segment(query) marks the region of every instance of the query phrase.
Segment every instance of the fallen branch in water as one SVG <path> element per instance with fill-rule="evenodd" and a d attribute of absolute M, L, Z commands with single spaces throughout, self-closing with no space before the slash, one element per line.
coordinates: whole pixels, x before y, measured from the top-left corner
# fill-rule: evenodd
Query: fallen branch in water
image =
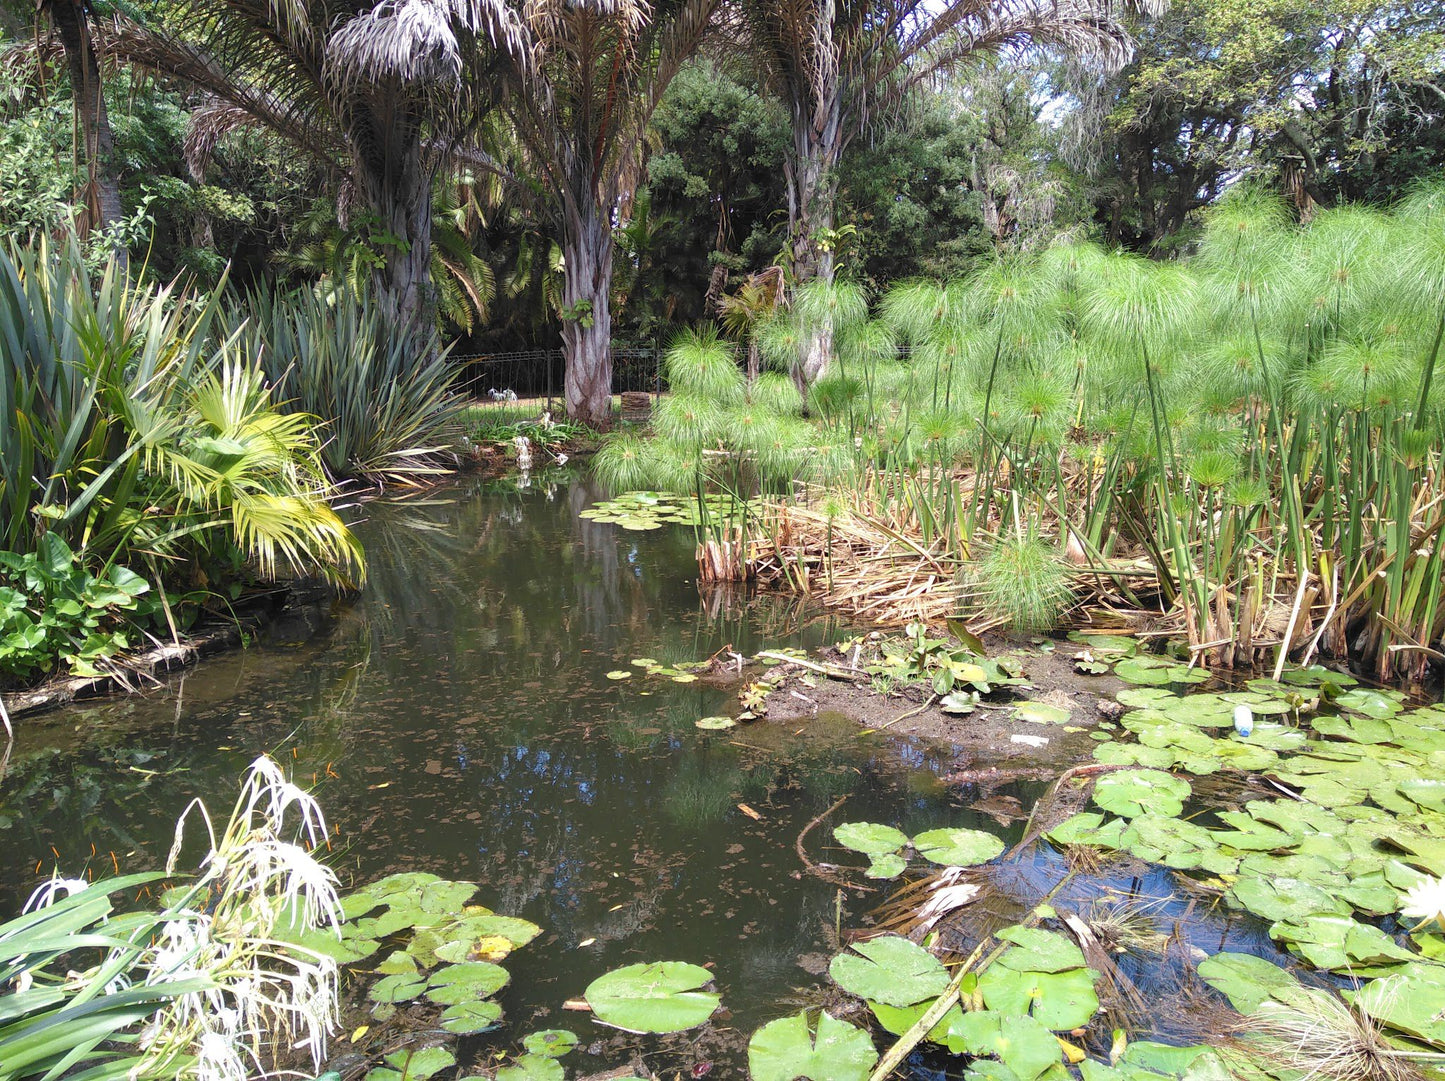
<path fill-rule="evenodd" d="M 850 796 L 844 795 L 825 810 L 810 820 L 803 828 L 795 840 L 795 850 L 805 869 L 808 873 L 837 885 L 864 892 L 874 892 L 872 888 L 853 883 L 844 876 L 827 869 L 813 861 L 807 856 L 804 843 L 807 835 L 827 817 L 839 808 Z"/>
<path fill-rule="evenodd" d="M 772 651 L 762 651 L 755 656 L 760 659 L 766 659 L 796 665 L 832 678 L 853 682 L 866 682 L 871 680 L 871 676 L 865 672 L 855 671 L 835 666 L 822 664 Z"/>

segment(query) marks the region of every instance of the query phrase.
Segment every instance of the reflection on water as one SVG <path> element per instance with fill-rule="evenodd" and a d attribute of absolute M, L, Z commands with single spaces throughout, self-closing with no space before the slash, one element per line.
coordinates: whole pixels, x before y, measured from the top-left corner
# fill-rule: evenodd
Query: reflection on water
<path fill-rule="evenodd" d="M 524 1024 L 578 994 L 596 974 L 631 960 L 665 958 L 712 962 L 740 1028 L 767 1017 L 779 999 L 813 980 L 797 959 L 830 947 L 835 887 L 799 877 L 793 842 L 805 822 L 847 792 L 849 817 L 887 818 L 910 830 L 978 821 L 939 785 L 906 780 L 908 771 L 943 771 L 947 753 L 859 732 L 837 717 L 703 735 L 694 720 L 729 708 L 725 691 L 642 676 L 612 682 L 604 675 L 641 655 L 674 662 L 779 644 L 813 645 L 838 636 L 835 628 L 785 601 L 717 591 L 701 597 L 692 580 L 691 532 L 637 533 L 576 518 L 599 495 L 585 479 L 565 478 L 527 488 L 472 481 L 422 500 L 367 505 L 359 530 L 368 548 L 371 584 L 355 606 L 299 613 L 248 650 L 210 661 L 159 691 L 41 717 L 24 726 L 0 798 L 0 839 L 11 854 L 0 874 L 0 908 L 12 912 L 40 868 L 140 869 L 160 864 L 178 811 L 195 795 L 228 807 L 244 763 L 269 750 L 315 788 L 337 827 L 336 860 L 344 876 L 358 882 L 395 869 L 420 869 L 483 883 L 482 902 L 543 925 L 544 937 L 514 957 L 508 1016 Z"/>
<path fill-rule="evenodd" d="M 694 720 L 729 709 L 726 691 L 642 676 L 611 682 L 605 674 L 643 656 L 675 662 L 778 645 L 810 646 L 837 638 L 840 630 L 787 601 L 724 591 L 701 596 L 693 582 L 690 532 L 635 533 L 576 518 L 599 494 L 586 480 L 564 476 L 527 487 L 471 481 L 418 501 L 368 504 L 359 531 L 369 550 L 370 585 L 357 604 L 297 613 L 250 649 L 207 662 L 160 691 L 42 717 L 23 725 L 0 797 L 0 913 L 8 914 L 49 868 L 135 871 L 161 865 L 177 813 L 195 795 L 229 808 L 241 770 L 258 753 L 270 751 L 315 789 L 338 833 L 333 857 L 344 878 L 357 884 L 393 870 L 421 870 L 482 883 L 481 903 L 540 923 L 545 935 L 512 958 L 513 984 L 503 997 L 513 1023 L 580 1024 L 555 1012 L 606 969 L 637 960 L 674 959 L 713 964 L 736 1031 L 746 1034 L 817 980 L 833 943 L 837 888 L 800 874 L 793 843 L 804 825 L 844 793 L 850 796 L 840 818 L 893 822 L 910 834 L 944 824 L 1001 830 L 935 779 L 948 768 L 948 750 L 859 730 L 839 717 L 700 734 Z M 855 894 L 843 903 L 842 924 L 856 925 L 881 894 Z M 1040 881 L 1059 872 L 1058 859 L 1044 855 L 1019 871 Z"/>

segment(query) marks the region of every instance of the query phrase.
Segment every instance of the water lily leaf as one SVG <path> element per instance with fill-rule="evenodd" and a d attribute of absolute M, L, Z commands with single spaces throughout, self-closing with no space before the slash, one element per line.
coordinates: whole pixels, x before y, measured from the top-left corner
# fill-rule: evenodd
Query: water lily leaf
<path fill-rule="evenodd" d="M 860 997 L 898 1007 L 907 1007 L 923 1001 L 935 999 L 947 989 L 949 981 L 948 973 L 934 956 L 909 940 L 896 935 L 885 935 L 854 944 L 851 950 L 833 958 L 829 967 L 830 976 L 843 989 Z"/>
<path fill-rule="evenodd" d="M 377 972 L 384 975 L 403 975 L 416 977 L 419 970 L 413 957 L 403 951 L 398 950 L 393 952 L 376 967 Z"/>
<path fill-rule="evenodd" d="M 664 1033 L 682 1031 L 703 1024 L 718 1007 L 720 995 L 699 989 L 712 981 L 712 974 L 702 967 L 684 962 L 667 961 L 628 965 L 603 975 L 589 985 L 583 995 L 598 1018 L 608 1024 L 636 1033 Z"/>
<path fill-rule="evenodd" d="M 1026 700 L 1015 704 L 1014 711 L 1016 718 L 1027 722 L 1063 724 L 1069 721 L 1073 715 L 1068 709 L 1033 700 Z"/>
<path fill-rule="evenodd" d="M 1116 819 L 1103 823 L 1104 816 L 1096 812 L 1079 812 L 1045 834 L 1053 843 L 1061 845 L 1078 844 L 1116 849 L 1121 847 L 1121 835 L 1127 824 L 1125 820 Z"/>
<path fill-rule="evenodd" d="M 447 1005 L 489 997 L 507 984 L 509 977 L 508 972 L 499 966 L 485 961 L 478 961 L 447 965 L 434 974 L 429 981 L 426 997 L 434 1002 Z"/>
<path fill-rule="evenodd" d="M 1346 991 L 1346 996 L 1371 1016 L 1399 1031 L 1436 1044 L 1445 1044 L 1445 967 L 1417 963 L 1406 968 L 1402 973 L 1373 980 L 1352 995 Z"/>
<path fill-rule="evenodd" d="M 1356 688 L 1340 695 L 1334 700 L 1335 706 L 1378 719 L 1388 718 L 1402 711 L 1403 707 L 1400 700 L 1386 692 Z"/>
<path fill-rule="evenodd" d="M 943 697 L 938 704 L 938 708 L 943 712 L 955 715 L 964 715 L 974 713 L 981 698 L 977 691 L 963 692 L 956 691 Z"/>
<path fill-rule="evenodd" d="M 1361 923 L 1347 916 L 1314 916 L 1301 923 L 1278 922 L 1270 926 L 1271 937 L 1284 942 L 1290 950 L 1320 970 L 1333 971 L 1416 960 L 1414 954 L 1400 947 L 1379 928 Z"/>
<path fill-rule="evenodd" d="M 1120 838 L 1121 846 L 1141 859 L 1181 870 L 1199 868 L 1215 874 L 1232 874 L 1238 867 L 1240 858 L 1221 852 L 1213 834 L 1203 827 L 1180 819 L 1146 814 L 1134 818 Z"/>
<path fill-rule="evenodd" d="M 1105 810 L 1124 817 L 1133 817 L 1146 812 L 1164 816 L 1172 816 L 1180 813 L 1192 789 L 1187 782 L 1158 770 L 1141 769 L 1120 771 L 1100 777 L 1094 784 L 1093 801 Z"/>
<path fill-rule="evenodd" d="M 1287 669 L 1282 676 L 1284 682 L 1291 685 L 1310 687 L 1331 684 L 1339 689 L 1355 686 L 1358 682 L 1354 677 L 1346 673 L 1334 671 L 1319 665 L 1313 665 L 1306 668 Z"/>
<path fill-rule="evenodd" d="M 1445 781 L 1433 778 L 1416 777 L 1397 781 L 1395 786 L 1397 790 L 1420 807 L 1439 813 L 1445 813 Z"/>
<path fill-rule="evenodd" d="M 560 1058 L 574 1049 L 578 1042 L 578 1038 L 572 1031 L 557 1029 L 553 1030 L 542 1030 L 531 1034 L 524 1038 L 523 1046 L 530 1053 L 553 1058 Z"/>
<path fill-rule="evenodd" d="M 1242 1014 L 1250 1014 L 1264 1001 L 1282 991 L 1286 992 L 1301 986 L 1292 974 L 1264 959 L 1253 955 L 1234 953 L 1221 953 L 1200 961 L 1197 970 L 1201 979 L 1228 998 L 1232 1006 Z"/>
<path fill-rule="evenodd" d="M 1173 765 L 1175 756 L 1171 749 L 1151 747 L 1142 744 L 1110 742 L 1095 748 L 1094 759 L 1100 763 L 1110 765 L 1135 765 L 1152 769 L 1166 769 Z"/>
<path fill-rule="evenodd" d="M 388 1065 L 402 1073 L 406 1077 L 422 1081 L 441 1071 L 456 1066 L 456 1056 L 448 1049 L 441 1047 L 429 1047 L 413 1051 L 398 1051 L 386 1056 L 385 1060 Z"/>
<path fill-rule="evenodd" d="M 425 980 L 412 976 L 399 974 L 386 976 L 371 987 L 368 992 L 368 999 L 380 1003 L 394 1003 L 412 1000 L 420 996 L 426 988 Z"/>
<path fill-rule="evenodd" d="M 871 879 L 884 880 L 891 879 L 902 873 L 907 868 L 907 862 L 901 855 L 894 853 L 885 853 L 873 857 L 864 875 Z"/>
<path fill-rule="evenodd" d="M 1335 715 L 1316 716 L 1311 722 L 1311 727 L 1317 734 L 1336 737 L 1364 744 L 1382 744 L 1391 742 L 1396 736 L 1389 721 L 1371 716 L 1350 717 Z"/>
<path fill-rule="evenodd" d="M 1019 1012 L 989 1010 L 967 1012 L 961 1026 L 965 1034 L 966 1048 L 971 1055 L 993 1055 L 1021 1081 L 1034 1081 L 1053 1067 L 1062 1063 L 1063 1055 L 1062 1048 L 1049 1030 L 1038 1020 Z"/>
<path fill-rule="evenodd" d="M 732 717 L 720 715 L 704 717 L 695 722 L 697 728 L 705 730 L 724 730 L 736 726 L 737 722 Z"/>
<path fill-rule="evenodd" d="M 1170 1076 L 1177 1076 L 1183 1073 L 1201 1056 L 1207 1052 L 1207 1048 L 1199 1045 L 1182 1047 L 1144 1040 L 1130 1042 L 1121 1060 L 1124 1064 L 1160 1072 Z"/>
<path fill-rule="evenodd" d="M 1096 975 L 1091 969 L 1075 968 L 1055 973 L 1014 970 L 998 963 L 989 967 L 979 979 L 979 990 L 987 1007 L 1002 1013 L 1031 1016 L 1051 1030 L 1063 1031 L 1087 1025 L 1100 1006 L 1093 986 Z"/>
<path fill-rule="evenodd" d="M 955 828 L 942 828 L 923 832 L 913 838 L 913 844 L 918 853 L 934 863 L 949 866 L 970 866 L 985 863 L 995 858 L 1003 852 L 1005 845 L 1002 839 L 983 831 Z"/>
<path fill-rule="evenodd" d="M 448 1006 L 440 1016 L 440 1028 L 458 1035 L 472 1035 L 486 1031 L 494 1027 L 500 1019 L 503 1011 L 500 1004 L 491 1000 L 477 1000 L 462 1002 Z"/>
<path fill-rule="evenodd" d="M 630 670 L 619 669 L 610 671 L 605 674 L 607 679 L 615 681 L 624 680 L 630 678 L 633 674 Z"/>
<path fill-rule="evenodd" d="M 836 827 L 833 832 L 837 841 L 845 847 L 869 856 L 896 852 L 908 843 L 908 836 L 892 826 L 866 822 L 847 822 Z"/>
<path fill-rule="evenodd" d="M 826 1011 L 820 1012 L 815 1027 L 810 1026 L 807 1010 L 771 1022 L 754 1032 L 748 1047 L 749 1072 L 754 1081 L 793 1081 L 800 1077 L 813 1081 L 866 1081 L 879 1057 L 867 1032 L 834 1018 Z"/>
<path fill-rule="evenodd" d="M 910 1007 L 901 1008 L 870 1001 L 868 1005 L 881 1026 L 887 1031 L 895 1035 L 902 1035 L 909 1031 L 933 1005 L 932 1001 L 922 1002 Z M 926 1036 L 929 1041 L 942 1045 L 955 1054 L 963 1054 L 966 1050 L 965 1036 L 962 1027 L 964 1013 L 961 1006 L 955 1004 Z"/>
<path fill-rule="evenodd" d="M 1200 683 L 1208 680 L 1209 674 L 1202 669 L 1177 663 L 1165 658 L 1146 655 L 1125 658 L 1115 665 L 1115 675 L 1127 682 L 1138 685 L 1160 687 L 1173 683 Z"/>
<path fill-rule="evenodd" d="M 1163 703 L 1179 697 L 1172 692 L 1162 688 L 1154 687 L 1137 687 L 1123 690 L 1116 696 L 1116 700 L 1122 705 L 1133 708 L 1141 708 L 1156 707 Z"/>
<path fill-rule="evenodd" d="M 1096 655 L 1131 656 L 1137 653 L 1138 643 L 1136 639 L 1128 637 L 1108 634 L 1090 634 L 1074 631 L 1067 636 L 1069 641 L 1085 645 Z"/>
<path fill-rule="evenodd" d="M 1314 916 L 1349 915 L 1349 905 L 1314 885 L 1291 878 L 1272 878 L 1261 875 L 1245 875 L 1230 887 L 1229 896 L 1242 907 L 1265 920 L 1278 921 L 1304 922 Z"/>
<path fill-rule="evenodd" d="M 678 683 L 688 683 L 695 682 L 698 677 L 692 673 L 680 672 L 670 677 L 673 682 Z"/>
<path fill-rule="evenodd" d="M 1068 938 L 1058 933 L 1037 928 L 1014 926 L 998 931 L 996 938 L 1014 944 L 1000 956 L 997 963 L 1011 969 L 1053 973 L 1085 966 L 1085 957 L 1080 948 Z"/>
<path fill-rule="evenodd" d="M 460 913 L 468 900 L 477 892 L 478 886 L 470 882 L 443 880 L 424 884 L 416 895 L 416 905 L 422 912 L 437 915 L 452 915 Z"/>
<path fill-rule="evenodd" d="M 496 1081 L 564 1081 L 565 1073 L 564 1068 L 554 1058 L 536 1054 L 525 1054 L 520 1056 L 510 1065 L 499 1069 L 496 1074 Z"/>

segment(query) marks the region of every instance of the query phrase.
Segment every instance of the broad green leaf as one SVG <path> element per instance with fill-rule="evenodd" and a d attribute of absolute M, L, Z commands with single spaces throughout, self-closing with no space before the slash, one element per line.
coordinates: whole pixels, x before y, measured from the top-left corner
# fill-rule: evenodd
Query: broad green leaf
<path fill-rule="evenodd" d="M 1005 850 L 1004 842 L 992 834 L 982 831 L 957 828 L 941 828 L 924 832 L 913 838 L 913 844 L 918 853 L 932 862 L 947 866 L 969 866 L 985 863 L 995 858 Z"/>
<path fill-rule="evenodd" d="M 1132 817 L 1145 813 L 1166 816 L 1178 815 L 1191 791 L 1189 783 L 1161 771 L 1140 769 L 1120 771 L 1102 776 L 1095 782 L 1093 800 L 1099 807 L 1123 817 Z"/>
<path fill-rule="evenodd" d="M 683 962 L 668 961 L 633 964 L 610 972 L 593 981 L 583 994 L 599 1020 L 624 1030 L 641 1033 L 664 1033 L 682 1031 L 705 1023 L 721 1002 L 718 994 L 699 989 L 712 981 L 712 973 L 699 966 Z"/>
<path fill-rule="evenodd" d="M 851 951 L 835 956 L 829 966 L 830 976 L 845 990 L 860 997 L 897 1007 L 907 1007 L 923 1001 L 935 999 L 947 989 L 949 978 L 946 970 L 934 956 L 912 942 L 897 935 L 883 935 L 854 944 Z"/>
<path fill-rule="evenodd" d="M 872 1041 L 867 1032 L 834 1018 L 825 1010 L 819 1013 L 815 1027 L 810 1025 L 807 1011 L 770 1022 L 755 1032 L 748 1045 L 749 1074 L 754 1081 L 792 1081 L 804 1077 L 811 1081 L 866 1081 L 878 1057 Z"/>
<path fill-rule="evenodd" d="M 840 825 L 834 829 L 834 836 L 842 846 L 870 856 L 896 852 L 908 843 L 907 836 L 894 827 L 870 822 L 848 822 Z"/>

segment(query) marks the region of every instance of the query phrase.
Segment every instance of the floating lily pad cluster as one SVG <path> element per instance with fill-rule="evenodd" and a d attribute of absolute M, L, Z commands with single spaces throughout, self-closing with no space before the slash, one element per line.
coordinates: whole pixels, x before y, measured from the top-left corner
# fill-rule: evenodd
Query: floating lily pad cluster
<path fill-rule="evenodd" d="M 1240 691 L 1179 696 L 1157 686 L 1126 690 L 1118 699 L 1133 708 L 1121 724 L 1138 742 L 1108 742 L 1095 751 L 1103 763 L 1138 767 L 1105 774 L 1094 783 L 1095 810 L 1081 811 L 1048 832 L 1051 841 L 1126 851 L 1141 859 L 1204 875 L 1229 904 L 1268 922 L 1270 935 L 1302 963 L 1368 983 L 1347 994 L 1399 1036 L 1445 1048 L 1445 938 L 1430 929 L 1403 936 L 1392 921 L 1406 892 L 1427 876 L 1445 875 L 1445 706 L 1407 709 L 1399 692 L 1361 689 L 1346 675 L 1315 668 L 1286 673 L 1282 681 L 1252 680 Z M 1223 954 L 1200 963 L 1199 974 L 1241 1010 L 1302 1008 L 1300 995 L 1320 994 L 1265 959 Z M 1215 810 L 1202 822 L 1181 817 L 1192 790 L 1178 772 L 1205 776 L 1223 769 L 1263 775 L 1290 795 Z M 1263 719 L 1246 739 L 1233 731 L 1233 713 L 1241 705 Z"/>
<path fill-rule="evenodd" d="M 619 668 L 606 673 L 606 678 L 615 681 L 628 680 L 638 671 L 648 677 L 665 678 L 677 683 L 691 683 L 697 680 L 696 670 L 706 667 L 706 662 L 695 661 L 689 662 L 666 663 L 650 657 L 641 657 L 630 660 L 630 668 Z"/>
<path fill-rule="evenodd" d="M 1004 842 L 995 835 L 982 831 L 959 828 L 939 828 L 922 832 L 911 839 L 892 826 L 865 822 L 843 823 L 834 829 L 834 837 L 844 847 L 868 856 L 871 862 L 865 874 L 874 879 L 892 879 L 908 866 L 902 851 L 911 846 L 916 853 L 933 863 L 945 866 L 971 866 L 988 862 L 1004 852 Z"/>
<path fill-rule="evenodd" d="M 344 962 L 359 962 L 391 947 L 373 971 L 378 978 L 367 991 L 375 1019 L 388 1020 L 402 1004 L 427 1004 L 439 1008 L 438 1028 L 454 1035 L 473 1035 L 497 1026 L 503 1009 L 492 997 L 508 983 L 509 973 L 497 963 L 534 938 L 541 929 L 528 921 L 496 914 L 488 908 L 468 903 L 478 889 L 475 883 L 446 880 L 430 873 L 414 872 L 390 875 L 342 899 L 345 920 L 339 937 L 327 931 L 307 934 L 300 943 Z M 455 1054 L 445 1046 L 393 1052 L 367 1074 L 367 1081 L 400 1081 L 401 1077 L 424 1079 L 455 1064 Z"/>
<path fill-rule="evenodd" d="M 974 1056 L 968 1077 L 1032 1081 L 1043 1076 L 1068 1078 L 1064 1065 L 1065 1045 L 1054 1035 L 1087 1025 L 1100 1007 L 1094 987 L 1098 974 L 1087 967 L 1081 950 L 1063 934 L 1034 927 L 1016 926 L 1001 930 L 997 936 L 1007 948 L 980 976 L 966 975 L 960 983 L 962 1003 L 953 1005 L 928 1033 L 928 1039 L 956 1054 Z M 900 1036 L 915 1025 L 951 984 L 949 973 L 932 954 L 905 938 L 886 934 L 860 943 L 832 960 L 829 974 L 843 990 L 863 998 L 882 1028 Z M 866 1067 L 859 1073 L 839 1072 L 838 1078 L 867 1077 Z"/>
<path fill-rule="evenodd" d="M 601 523 L 615 524 L 625 529 L 636 531 L 654 530 L 671 525 L 695 526 L 699 524 L 699 509 L 696 497 L 651 491 L 636 491 L 626 493 L 614 499 L 596 503 L 579 513 L 580 518 Z M 741 503 L 728 494 L 710 494 L 705 497 L 709 516 L 728 517 L 738 512 Z"/>

